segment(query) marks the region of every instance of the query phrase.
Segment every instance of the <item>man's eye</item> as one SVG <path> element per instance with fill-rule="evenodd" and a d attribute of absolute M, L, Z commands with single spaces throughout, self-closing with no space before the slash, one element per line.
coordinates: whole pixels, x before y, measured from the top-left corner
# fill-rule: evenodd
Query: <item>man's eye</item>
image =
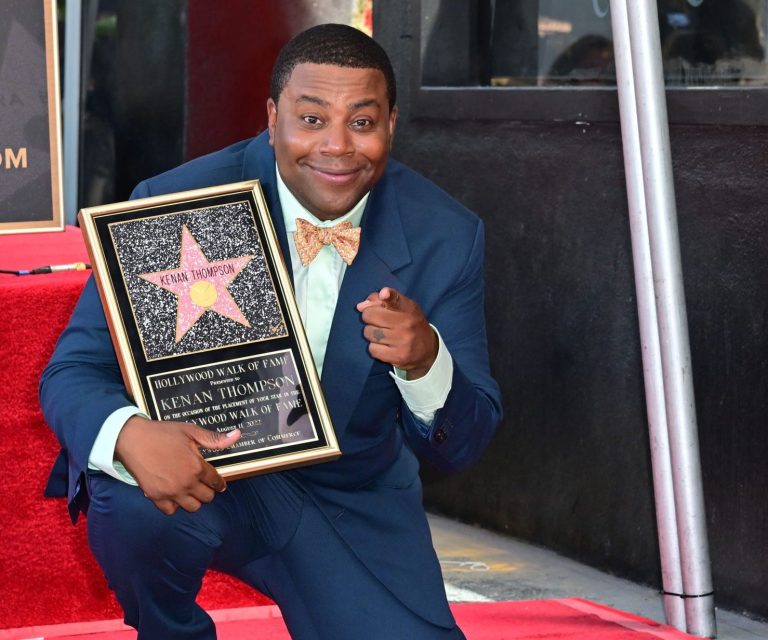
<path fill-rule="evenodd" d="M 373 125 L 371 120 L 364 118 L 353 120 L 352 125 L 355 128 L 367 128 Z"/>
<path fill-rule="evenodd" d="M 302 118 L 305 123 L 314 126 L 319 124 L 320 123 L 320 119 L 316 116 L 310 115 L 306 115 L 302 117 Z"/>

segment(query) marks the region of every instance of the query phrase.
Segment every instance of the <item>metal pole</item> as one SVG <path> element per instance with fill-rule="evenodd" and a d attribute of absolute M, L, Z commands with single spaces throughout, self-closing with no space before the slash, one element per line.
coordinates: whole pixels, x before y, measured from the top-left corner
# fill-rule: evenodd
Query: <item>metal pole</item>
<path fill-rule="evenodd" d="M 662 365 L 657 322 L 657 315 L 643 182 L 643 173 L 635 95 L 626 0 L 611 0 L 611 14 L 618 93 L 620 108 L 624 158 L 640 333 L 651 456 L 662 581 L 663 602 L 666 622 L 680 630 L 686 630 L 684 602 L 681 596 L 683 587 L 674 499 L 674 491 L 666 414 Z"/>
<path fill-rule="evenodd" d="M 78 207 L 79 141 L 80 136 L 81 52 L 82 20 L 82 0 L 66 0 L 65 29 L 63 119 L 63 183 L 66 224 L 75 224 Z"/>
<path fill-rule="evenodd" d="M 688 333 L 683 286 L 667 117 L 661 59 L 658 14 L 655 0 L 635 0 L 627 4 L 627 9 L 645 191 L 661 350 L 679 543 L 680 548 L 687 631 L 697 636 L 716 637 L 713 592 L 708 548 Z"/>

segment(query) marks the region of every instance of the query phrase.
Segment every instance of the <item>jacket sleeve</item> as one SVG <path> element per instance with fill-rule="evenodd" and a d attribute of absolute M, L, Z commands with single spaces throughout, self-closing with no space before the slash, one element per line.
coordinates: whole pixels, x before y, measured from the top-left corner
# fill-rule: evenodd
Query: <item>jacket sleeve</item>
<path fill-rule="evenodd" d="M 445 472 L 453 472 L 463 470 L 475 462 L 488 444 L 502 415 L 499 387 L 490 373 L 485 326 L 483 268 L 484 252 L 483 224 L 478 221 L 475 237 L 464 268 L 458 279 L 447 288 L 428 312 L 428 320 L 437 327 L 454 362 L 452 385 L 444 406 L 438 411 L 429 427 L 418 421 L 403 401 L 401 409 L 403 427 L 410 446 L 419 457 Z"/>
<path fill-rule="evenodd" d="M 88 460 L 94 442 L 107 417 L 119 408 L 132 404 L 124 385 L 96 284 L 92 276 L 87 282 L 67 327 L 59 338 L 51 359 L 43 372 L 39 387 L 39 397 L 44 418 L 55 434 L 66 456 L 69 468 L 67 493 L 71 501 L 79 487 L 82 474 L 87 470 Z M 141 185 L 133 192 L 132 198 L 148 196 L 147 186 Z"/>

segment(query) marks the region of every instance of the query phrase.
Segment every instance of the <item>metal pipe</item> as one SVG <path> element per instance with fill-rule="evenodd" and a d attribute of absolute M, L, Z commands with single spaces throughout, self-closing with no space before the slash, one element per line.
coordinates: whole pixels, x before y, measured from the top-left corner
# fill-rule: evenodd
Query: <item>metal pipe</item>
<path fill-rule="evenodd" d="M 66 224 L 75 224 L 78 206 L 79 144 L 80 133 L 81 71 L 82 0 L 67 0 L 65 11 L 64 87 L 63 104 L 63 184 Z"/>
<path fill-rule="evenodd" d="M 674 499 L 674 491 L 667 425 L 662 366 L 657 321 L 657 314 L 643 182 L 643 173 L 636 104 L 626 0 L 611 0 L 611 14 L 617 83 L 621 120 L 624 159 L 637 301 L 654 490 L 662 581 L 663 606 L 667 623 L 682 631 L 686 629 L 684 601 L 678 594 L 682 594 L 683 588 Z"/>
<path fill-rule="evenodd" d="M 689 344 L 672 173 L 669 133 L 661 59 L 658 13 L 655 0 L 635 0 L 627 5 L 644 182 L 661 351 L 679 543 L 680 548 L 687 631 L 698 636 L 715 637 L 716 629 L 710 564 L 708 548 Z"/>

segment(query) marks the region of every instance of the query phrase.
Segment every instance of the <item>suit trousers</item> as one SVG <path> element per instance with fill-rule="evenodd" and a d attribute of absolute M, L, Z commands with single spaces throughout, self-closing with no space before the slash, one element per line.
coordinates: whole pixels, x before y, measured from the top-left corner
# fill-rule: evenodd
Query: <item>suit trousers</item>
<path fill-rule="evenodd" d="M 227 490 L 193 514 L 180 510 L 168 517 L 161 512 L 136 488 L 98 472 L 88 476 L 90 500 L 87 516 L 88 541 L 124 611 L 126 623 L 138 629 L 140 640 L 209 640 L 217 637 L 213 621 L 195 601 L 208 567 L 234 575 L 274 600 L 280 608 L 292 638 L 299 640 L 457 640 L 465 638 L 457 626 L 448 629 L 431 624 L 405 606 L 360 561 L 306 491 L 288 474 L 270 474 L 229 483 Z M 444 591 L 443 583 L 437 580 L 428 587 Z"/>

